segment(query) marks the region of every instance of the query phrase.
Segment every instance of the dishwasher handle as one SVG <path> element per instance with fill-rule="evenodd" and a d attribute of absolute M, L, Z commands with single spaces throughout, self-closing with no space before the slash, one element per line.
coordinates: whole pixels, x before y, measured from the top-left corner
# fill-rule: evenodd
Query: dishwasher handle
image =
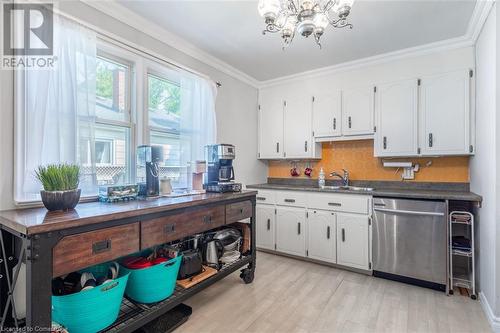
<path fill-rule="evenodd" d="M 391 213 L 397 215 L 407 215 L 428 216 L 444 216 L 445 214 L 441 212 L 435 212 L 421 211 L 401 210 L 396 209 L 378 208 L 374 208 L 374 212 L 375 211 L 386 213 Z"/>

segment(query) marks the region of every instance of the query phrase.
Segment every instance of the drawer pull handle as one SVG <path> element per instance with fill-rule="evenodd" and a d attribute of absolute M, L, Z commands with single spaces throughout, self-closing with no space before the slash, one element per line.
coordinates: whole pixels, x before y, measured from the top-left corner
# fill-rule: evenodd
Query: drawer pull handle
<path fill-rule="evenodd" d="M 212 216 L 203 216 L 203 222 L 208 224 L 212 223 Z"/>
<path fill-rule="evenodd" d="M 265 197 L 256 197 L 256 200 L 263 201 L 267 200 L 266 199 Z"/>
<path fill-rule="evenodd" d="M 342 228 L 342 242 L 345 242 L 345 230 L 346 229 Z"/>
<path fill-rule="evenodd" d="M 341 205 L 341 203 L 339 203 L 329 202 L 328 205 L 331 206 L 335 206 L 340 207 Z"/>
<path fill-rule="evenodd" d="M 330 226 L 328 226 L 327 229 L 327 239 L 330 239 Z"/>
<path fill-rule="evenodd" d="M 167 224 L 166 226 L 165 224 L 164 232 L 168 234 L 171 233 L 175 232 L 175 224 Z"/>
<path fill-rule="evenodd" d="M 92 250 L 93 254 L 98 254 L 112 250 L 111 249 L 111 240 L 107 239 L 109 240 L 100 241 L 92 244 Z"/>
<path fill-rule="evenodd" d="M 240 214 L 243 214 L 243 211 L 245 210 L 241 209 L 240 210 Z"/>
<path fill-rule="evenodd" d="M 290 203 L 294 203 L 295 201 L 295 199 L 284 199 L 284 202 Z"/>
<path fill-rule="evenodd" d="M 267 230 L 270 230 L 270 219 L 267 219 Z"/>

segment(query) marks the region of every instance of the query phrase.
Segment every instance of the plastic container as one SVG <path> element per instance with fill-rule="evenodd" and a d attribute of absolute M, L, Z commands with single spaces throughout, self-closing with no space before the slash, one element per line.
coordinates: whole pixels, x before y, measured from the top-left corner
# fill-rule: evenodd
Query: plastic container
<path fill-rule="evenodd" d="M 180 255 L 168 261 L 147 268 L 130 270 L 123 266 L 120 266 L 120 274 L 130 274 L 125 293 L 128 297 L 137 302 L 142 303 L 153 303 L 161 301 L 167 298 L 173 294 L 175 287 L 178 273 L 180 266 L 182 255 Z"/>
<path fill-rule="evenodd" d="M 325 174 L 323 168 L 321 168 L 319 173 L 318 182 L 319 187 L 325 186 Z"/>
<path fill-rule="evenodd" d="M 118 317 L 129 274 L 123 273 L 119 278 L 88 290 L 68 295 L 60 296 L 52 296 L 52 320 L 64 326 L 72 333 L 94 333 L 104 329 L 112 324 Z M 106 275 L 108 270 L 109 265 L 102 264 L 83 271 L 93 273 L 96 278 Z"/>

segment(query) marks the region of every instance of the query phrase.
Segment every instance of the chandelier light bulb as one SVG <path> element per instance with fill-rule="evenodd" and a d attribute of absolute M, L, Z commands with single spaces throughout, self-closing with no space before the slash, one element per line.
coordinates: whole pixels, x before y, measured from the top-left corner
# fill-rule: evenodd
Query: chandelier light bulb
<path fill-rule="evenodd" d="M 258 11 L 261 16 L 265 18 L 267 24 L 272 23 L 276 20 L 281 9 L 281 4 L 280 0 L 259 0 L 258 7 Z"/>

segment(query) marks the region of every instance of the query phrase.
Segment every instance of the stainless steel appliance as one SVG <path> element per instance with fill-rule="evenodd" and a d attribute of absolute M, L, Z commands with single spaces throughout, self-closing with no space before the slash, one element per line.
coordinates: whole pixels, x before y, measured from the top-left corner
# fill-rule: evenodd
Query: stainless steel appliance
<path fill-rule="evenodd" d="M 160 146 L 154 146 L 142 145 L 137 148 L 137 182 L 139 186 L 139 195 L 143 196 L 152 197 L 159 196 L 160 192 L 159 173 L 159 165 L 163 160 L 163 148 Z"/>
<path fill-rule="evenodd" d="M 374 198 L 373 249 L 373 264 L 374 276 L 382 277 L 441 290 L 446 290 L 447 272 L 447 242 L 446 209 L 445 201 L 414 200 L 386 198 Z"/>
<path fill-rule="evenodd" d="M 204 187 L 208 192 L 237 192 L 241 191 L 241 183 L 234 183 L 235 175 L 232 163 L 235 157 L 235 146 L 228 144 L 216 144 L 214 145 L 208 145 L 205 147 L 206 163 L 206 173 Z"/>

